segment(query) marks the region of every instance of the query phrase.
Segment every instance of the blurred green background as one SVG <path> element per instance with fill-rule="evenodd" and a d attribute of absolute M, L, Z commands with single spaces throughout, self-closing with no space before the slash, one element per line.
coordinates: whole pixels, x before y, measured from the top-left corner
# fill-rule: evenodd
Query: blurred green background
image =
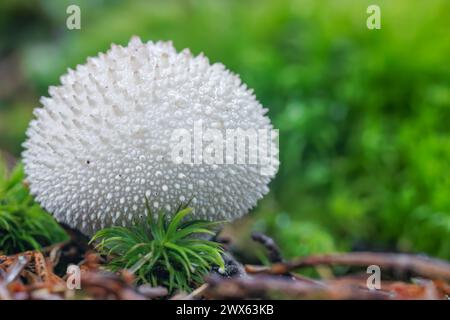
<path fill-rule="evenodd" d="M 245 221 L 231 228 L 244 248 L 249 242 L 248 230 L 264 231 L 276 238 L 287 256 L 342 250 L 384 250 L 424 253 L 450 259 L 450 0 L 411 1 L 407 0 L 315 1 L 311 0 L 195 1 L 59 1 L 1 0 L 0 5 L 0 149 L 19 157 L 26 127 L 41 95 L 47 95 L 47 86 L 58 84 L 58 79 L 67 69 L 108 48 L 112 42 L 125 45 L 133 34 L 147 40 L 173 40 L 178 50 L 188 47 L 196 54 L 202 51 L 214 62 L 222 62 L 241 77 L 255 92 L 262 104 L 270 109 L 269 115 L 280 132 L 280 170 L 271 187 L 271 192 Z M 66 30 L 66 9 L 69 4 L 78 4 L 81 9 L 81 30 Z M 372 3 L 381 7 L 382 30 L 368 30 L 366 9 Z"/>

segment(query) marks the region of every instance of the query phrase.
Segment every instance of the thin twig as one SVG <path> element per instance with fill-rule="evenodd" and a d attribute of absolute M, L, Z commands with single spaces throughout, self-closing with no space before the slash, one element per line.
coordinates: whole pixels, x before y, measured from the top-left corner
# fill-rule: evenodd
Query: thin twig
<path fill-rule="evenodd" d="M 167 288 L 159 286 L 157 287 L 153 287 L 147 284 L 142 284 L 144 285 L 140 285 L 137 289 L 139 293 L 150 299 L 160 298 L 168 295 L 168 291 Z"/>
<path fill-rule="evenodd" d="M 4 283 L 7 285 L 14 281 L 19 275 L 27 264 L 28 260 L 26 256 L 22 255 L 18 256 L 14 264 L 9 268 L 5 278 L 4 279 Z"/>

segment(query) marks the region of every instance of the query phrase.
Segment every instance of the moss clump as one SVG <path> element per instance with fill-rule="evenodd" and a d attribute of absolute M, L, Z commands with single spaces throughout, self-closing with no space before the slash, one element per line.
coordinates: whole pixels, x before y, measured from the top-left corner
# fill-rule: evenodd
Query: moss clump
<path fill-rule="evenodd" d="M 34 200 L 24 182 L 24 173 L 22 164 L 17 165 L 15 169 L 8 175 L 6 167 L 0 158 L 0 253 L 7 254 L 12 254 L 28 250 L 38 250 L 45 246 L 67 240 L 68 237 L 63 228 L 57 223 L 53 217 L 42 209 Z"/>

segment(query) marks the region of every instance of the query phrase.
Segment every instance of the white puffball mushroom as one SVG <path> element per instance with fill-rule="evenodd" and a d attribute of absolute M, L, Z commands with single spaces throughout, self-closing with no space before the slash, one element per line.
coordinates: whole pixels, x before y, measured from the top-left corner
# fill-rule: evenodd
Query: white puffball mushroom
<path fill-rule="evenodd" d="M 194 209 L 192 217 L 211 220 L 231 220 L 247 213 L 268 190 L 268 184 L 278 170 L 278 148 L 274 138 L 268 145 L 277 152 L 271 154 L 265 173 L 261 173 L 261 164 L 239 163 L 226 164 L 176 163 L 170 157 L 174 142 L 171 138 L 174 131 L 183 127 L 191 133 L 195 123 L 201 120 L 205 128 L 215 128 L 225 135 L 227 129 L 273 129 L 269 119 L 266 115 L 266 111 L 238 76 L 230 72 L 220 63 L 211 64 L 204 55 L 194 56 L 186 49 L 178 53 L 170 42 L 143 42 L 134 36 L 126 47 L 113 45 L 106 54 L 102 53 L 62 75 L 60 86 L 48 88 L 50 97 L 41 97 L 42 108 L 34 109 L 35 119 L 30 123 L 24 145 L 23 160 L 31 192 L 39 203 L 58 220 L 91 235 L 100 229 L 114 225 L 128 226 L 139 216 L 145 215 L 145 196 L 154 212 L 164 210 L 172 214 L 179 205 L 191 200 L 190 206 Z"/>

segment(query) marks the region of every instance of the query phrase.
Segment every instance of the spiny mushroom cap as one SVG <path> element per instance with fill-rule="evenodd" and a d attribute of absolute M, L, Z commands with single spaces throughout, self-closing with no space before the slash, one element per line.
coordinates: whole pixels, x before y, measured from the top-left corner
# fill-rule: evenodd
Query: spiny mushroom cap
<path fill-rule="evenodd" d="M 223 133 L 228 128 L 240 128 L 271 129 L 270 120 L 264 115 L 266 111 L 237 76 L 229 71 L 220 63 L 210 64 L 207 58 L 201 55 L 195 57 L 186 49 L 178 53 L 170 42 L 143 43 L 135 36 L 126 47 L 113 45 L 106 54 L 101 53 L 61 77 L 61 86 L 49 88 L 50 97 L 41 97 L 42 108 L 35 108 L 35 118 L 29 125 L 23 160 L 31 192 L 39 203 L 57 219 L 89 235 L 102 228 L 114 225 L 128 226 L 138 216 L 145 214 L 145 196 L 154 212 L 163 209 L 172 214 L 180 204 L 190 201 L 196 218 L 212 220 L 229 220 L 246 214 L 268 190 L 267 185 L 278 169 L 277 153 L 271 155 L 268 173 L 262 174 L 256 164 L 177 164 L 170 160 L 171 136 L 174 130 L 181 128 L 191 129 L 196 121 L 201 120 L 205 127 L 219 128 Z"/>

